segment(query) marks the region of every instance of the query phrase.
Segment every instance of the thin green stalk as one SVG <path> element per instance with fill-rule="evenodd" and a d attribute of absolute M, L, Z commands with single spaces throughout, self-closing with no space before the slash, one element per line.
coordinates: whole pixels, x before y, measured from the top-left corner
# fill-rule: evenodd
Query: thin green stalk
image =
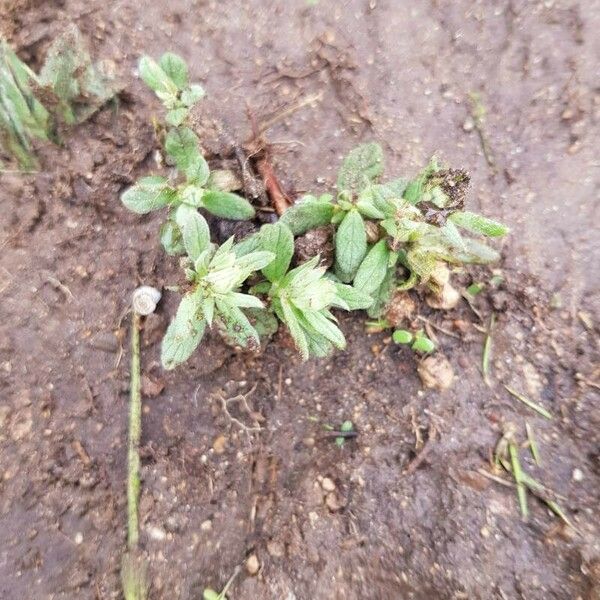
<path fill-rule="evenodd" d="M 141 435 L 141 394 L 140 371 L 140 335 L 139 331 L 140 317 L 137 313 L 133 312 L 131 335 L 131 363 L 130 388 L 129 425 L 128 460 L 127 495 L 127 518 L 128 547 L 130 551 L 136 549 L 139 541 L 139 523 L 138 508 L 141 484 L 140 479 L 140 463 L 139 450 Z"/>
<path fill-rule="evenodd" d="M 518 449 L 515 443 L 509 443 L 509 451 L 512 469 L 513 474 L 517 488 L 517 493 L 522 516 L 525 521 L 528 517 L 528 512 L 526 488 L 523 482 L 522 471 L 518 455 Z"/>
<path fill-rule="evenodd" d="M 483 377 L 485 382 L 488 386 L 490 385 L 489 376 L 489 367 L 491 355 L 492 341 L 492 332 L 495 322 L 495 313 L 492 313 L 489 324 L 484 343 L 482 359 L 482 369 Z"/>
<path fill-rule="evenodd" d="M 530 400 L 524 396 L 508 386 L 504 385 L 505 389 L 514 397 L 533 410 L 537 412 L 541 415 L 550 420 L 553 418 L 552 414 L 546 409 L 542 406 Z"/>
<path fill-rule="evenodd" d="M 534 460 L 537 465 L 540 466 L 541 462 L 540 456 L 536 440 L 533 433 L 533 430 L 527 421 L 525 425 L 526 430 L 528 439 L 529 447 Z"/>

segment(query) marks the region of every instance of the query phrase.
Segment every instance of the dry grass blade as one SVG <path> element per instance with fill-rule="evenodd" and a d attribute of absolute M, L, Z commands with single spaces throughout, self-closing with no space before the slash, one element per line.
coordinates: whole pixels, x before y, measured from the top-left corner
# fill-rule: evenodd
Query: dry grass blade
<path fill-rule="evenodd" d="M 524 484 L 522 475 L 523 475 L 518 454 L 518 450 L 517 445 L 511 442 L 508 446 L 512 470 L 513 475 L 517 486 L 517 492 L 521 513 L 524 520 L 527 520 L 529 514 L 527 502 L 526 488 Z"/>
<path fill-rule="evenodd" d="M 533 410 L 537 412 L 541 415 L 550 420 L 553 418 L 552 414 L 542 406 L 530 400 L 524 396 L 508 386 L 504 385 L 505 389 L 514 397 Z"/>
<path fill-rule="evenodd" d="M 528 442 L 529 447 L 534 460 L 539 467 L 541 463 L 538 446 L 533 433 L 533 430 L 530 425 L 526 422 L 525 426 L 527 434 Z"/>

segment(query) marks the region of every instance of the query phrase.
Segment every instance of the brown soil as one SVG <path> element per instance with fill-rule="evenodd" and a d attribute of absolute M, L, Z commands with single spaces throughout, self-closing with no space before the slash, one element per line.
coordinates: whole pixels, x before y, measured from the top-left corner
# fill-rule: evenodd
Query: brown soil
<path fill-rule="evenodd" d="M 600 497 L 600 412 L 598 408 L 598 242 L 592 225 L 598 220 L 598 36 L 600 5 L 596 0 L 408 2 L 396 0 L 319 1 L 233 1 L 111 2 L 68 0 L 10 4 L 3 25 L 22 56 L 37 65 L 54 33 L 73 20 L 91 42 L 95 55 L 115 60 L 127 86 L 119 106 L 108 107 L 71 133 L 62 148 L 40 148 L 43 170 L 37 174 L 1 174 L 0 341 L 0 593 L 1 599 L 119 599 L 119 567 L 125 539 L 125 457 L 128 389 L 127 310 L 131 291 L 140 283 L 160 286 L 178 281 L 178 266 L 156 245 L 160 215 L 137 217 L 120 206 L 119 193 L 139 175 L 154 168 L 155 140 L 150 117 L 159 112 L 158 103 L 133 75 L 138 56 L 172 50 L 181 53 L 210 93 L 199 118 L 208 151 L 220 151 L 205 116 L 214 117 L 235 141 L 249 138 L 246 102 L 262 121 L 316 92 L 322 98 L 269 129 L 277 170 L 287 191 L 324 190 L 333 183 L 341 155 L 360 141 L 376 138 L 387 147 L 389 173 L 416 171 L 434 152 L 456 168 L 468 168 L 473 182 L 467 205 L 510 224 L 500 289 L 483 293 L 474 305 L 486 324 L 490 312 L 497 312 L 489 388 L 480 374 L 482 339 L 476 315 L 464 302 L 450 314 L 433 311 L 422 302 L 421 314 L 454 335 L 434 330 L 458 377 L 451 391 L 422 391 L 411 351 L 390 345 L 384 334 L 365 335 L 361 318 L 341 320 L 350 348 L 330 359 L 303 363 L 280 343 L 271 343 L 262 356 L 237 354 L 212 337 L 187 366 L 165 374 L 158 365 L 159 341 L 178 300 L 170 291 L 143 330 L 144 403 L 142 541 L 150 566 L 153 599 L 200 599 L 204 586 L 220 587 L 249 554 L 257 555 L 261 571 L 252 577 L 244 569 L 231 589 L 230 598 L 277 600 L 426 598 L 599 599 L 600 551 L 597 514 Z M 532 499 L 530 522 L 521 522 L 515 492 L 480 475 L 507 421 L 522 431 L 526 419 L 535 430 L 543 461 L 538 468 L 523 452 L 525 468 L 556 492 L 577 533 Z M 503 382 L 544 404 L 556 417 L 548 422 L 507 395 Z M 322 426 L 353 419 L 359 434 L 339 449 Z M 480 131 L 469 124 L 469 93 L 478 92 L 488 114 Z M 224 413 L 221 399 L 246 393 L 250 414 L 235 400 Z M 460 276 L 463 285 L 491 274 L 474 269 Z M 551 310 L 549 300 L 557 292 L 563 307 Z"/>

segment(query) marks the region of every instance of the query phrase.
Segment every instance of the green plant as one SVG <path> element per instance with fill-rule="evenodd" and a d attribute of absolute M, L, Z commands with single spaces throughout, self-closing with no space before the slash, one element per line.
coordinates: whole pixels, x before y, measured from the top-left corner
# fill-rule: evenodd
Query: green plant
<path fill-rule="evenodd" d="M 60 124 L 70 125 L 82 122 L 88 118 L 121 89 L 107 63 L 93 64 L 78 28 L 71 24 L 51 45 L 40 73 L 36 75 L 27 65 L 20 60 L 4 40 L 0 45 L 0 143 L 6 152 L 15 158 L 22 168 L 33 168 L 38 164 L 32 152 L 31 142 L 33 138 L 58 142 L 57 130 Z"/>
<path fill-rule="evenodd" d="M 398 344 L 410 345 L 413 350 L 420 353 L 429 353 L 434 351 L 436 347 L 433 341 L 421 330 L 419 330 L 414 333 L 404 329 L 397 329 L 392 335 L 393 341 Z"/>
<path fill-rule="evenodd" d="M 163 340 L 162 359 L 165 368 L 172 368 L 186 360 L 200 343 L 206 327 L 215 325 L 228 342 L 247 348 L 257 347 L 261 338 L 275 332 L 279 320 L 287 327 L 302 358 L 325 356 L 347 344 L 332 309 L 356 310 L 365 309 L 379 324 L 394 293 L 421 284 L 440 294 L 449 286 L 449 265 L 496 260 L 500 255 L 477 240 L 464 236 L 460 230 L 495 238 L 509 231 L 503 225 L 463 209 L 468 175 L 462 171 L 443 169 L 434 158 L 414 179 L 397 179 L 382 184 L 383 152 L 377 143 L 364 144 L 353 150 L 343 162 L 337 180 L 337 194 L 309 195 L 284 212 L 278 223 L 263 225 L 260 230 L 234 244 L 233 237 L 219 247 L 211 243 L 209 226 L 199 208 L 225 219 L 250 219 L 255 211 L 247 200 L 221 188 L 220 177 L 213 177 L 200 149 L 200 140 L 185 123 L 190 107 L 203 96 L 202 88 L 189 84 L 186 63 L 174 54 L 165 54 L 158 63 L 147 57 L 140 59 L 140 75 L 162 101 L 167 111 L 166 154 L 175 168 L 169 177 L 154 175 L 142 178 L 122 195 L 123 204 L 140 215 L 166 206 L 169 215 L 161 228 L 161 241 L 168 254 L 186 254 L 183 264 L 189 287 Z M 301 264 L 293 264 L 295 237 L 325 225 L 334 228 L 335 265 L 331 271 L 320 265 L 319 254 Z M 410 343 L 413 350 L 427 354 L 436 348 L 423 331 L 394 333 L 397 342 Z"/>
<path fill-rule="evenodd" d="M 252 218 L 255 212 L 250 203 L 236 194 L 218 188 L 218 178 L 212 178 L 209 167 L 200 150 L 200 142 L 196 134 L 188 127 L 182 125 L 191 107 L 205 95 L 203 89 L 197 84 L 188 85 L 187 66 L 181 58 L 168 52 L 157 63 L 148 57 L 141 58 L 139 67 L 140 75 L 162 101 L 168 111 L 167 116 L 170 127 L 165 137 L 164 144 L 166 155 L 175 167 L 170 177 L 154 175 L 142 178 L 121 196 L 124 206 L 139 214 L 145 214 L 164 207 L 168 207 L 168 216 L 160 231 L 160 237 L 164 250 L 171 255 L 185 254 L 187 248 L 186 240 L 197 239 L 199 228 L 208 237 L 208 225 L 198 209 L 203 209 L 221 218 L 240 220 Z"/>
<path fill-rule="evenodd" d="M 335 273 L 345 283 L 353 282 L 357 289 L 373 296 L 374 302 L 368 314 L 373 317 L 380 316 L 395 289 L 409 289 L 419 284 L 426 284 L 434 290 L 440 290 L 447 281 L 447 264 L 482 263 L 493 262 L 499 258 L 497 252 L 475 239 L 465 237 L 459 229 L 489 237 L 501 237 L 509 231 L 504 225 L 475 213 L 463 210 L 465 188 L 469 177 L 462 171 L 443 169 L 435 158 L 413 180 L 397 179 L 387 183 L 378 182 L 384 168 L 380 145 L 372 143 L 357 147 L 344 161 L 338 177 L 338 193 L 335 202 L 332 195 L 308 196 L 287 211 L 282 217 L 295 234 L 301 234 L 310 229 L 330 223 L 336 224 L 335 245 L 336 260 Z M 399 277 L 400 269 L 407 274 L 403 279 Z"/>

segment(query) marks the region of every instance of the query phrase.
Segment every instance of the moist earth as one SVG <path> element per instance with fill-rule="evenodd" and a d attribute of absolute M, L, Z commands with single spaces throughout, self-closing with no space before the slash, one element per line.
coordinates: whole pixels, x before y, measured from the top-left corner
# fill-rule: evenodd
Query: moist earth
<path fill-rule="evenodd" d="M 152 599 L 200 600 L 204 587 L 221 588 L 240 564 L 241 569 L 230 590 L 230 598 L 277 600 L 420 598 L 600 599 L 600 547 L 597 514 L 600 498 L 600 433 L 598 339 L 599 298 L 598 213 L 599 1 L 411 2 L 403 0 L 295 1 L 182 1 L 146 3 L 59 0 L 4 3 L 2 30 L 29 65 L 39 65 L 52 38 L 74 21 L 89 41 L 94 56 L 112 60 L 126 87 L 119 99 L 67 134 L 62 147 L 39 147 L 42 168 L 36 173 L 1 172 L 0 268 L 0 598 L 97 599 L 121 598 L 119 572 L 125 541 L 125 498 L 130 292 L 141 283 L 160 287 L 180 281 L 178 263 L 164 254 L 156 241 L 161 215 L 137 216 L 123 209 L 118 195 L 140 175 L 159 169 L 152 117 L 161 115 L 158 102 L 134 75 L 139 55 L 180 52 L 209 93 L 195 120 L 210 159 L 221 157 L 225 138 L 241 144 L 252 135 L 247 112 L 266 124 L 276 171 L 290 196 L 331 190 L 341 157 L 356 144 L 374 139 L 386 147 L 388 174 L 414 174 L 432 154 L 472 177 L 466 205 L 511 226 L 497 269 L 468 269 L 454 276 L 460 287 L 501 274 L 503 281 L 450 311 L 431 310 L 417 291 L 418 313 L 455 370 L 455 385 L 444 393 L 422 388 L 413 351 L 391 344 L 387 333 L 365 333 L 364 316 L 340 317 L 349 348 L 327 359 L 301 363 L 282 333 L 256 355 L 236 352 L 211 335 L 187 365 L 169 373 L 160 369 L 159 342 L 179 297 L 167 290 L 157 312 L 146 319 L 143 331 L 142 547 L 148 562 Z M 542 459 L 538 466 L 522 451 L 524 468 L 558 495 L 571 528 L 531 497 L 529 522 L 521 519 L 515 491 L 482 475 L 507 422 L 523 433 L 525 422 L 534 430 Z M 496 313 L 488 386 L 481 374 L 484 333 L 492 313 Z M 339 447 L 327 430 L 350 418 L 359 434 Z M 510 397 L 506 384 L 553 412 L 549 421 Z M 244 566 L 251 555 L 259 572 Z"/>

